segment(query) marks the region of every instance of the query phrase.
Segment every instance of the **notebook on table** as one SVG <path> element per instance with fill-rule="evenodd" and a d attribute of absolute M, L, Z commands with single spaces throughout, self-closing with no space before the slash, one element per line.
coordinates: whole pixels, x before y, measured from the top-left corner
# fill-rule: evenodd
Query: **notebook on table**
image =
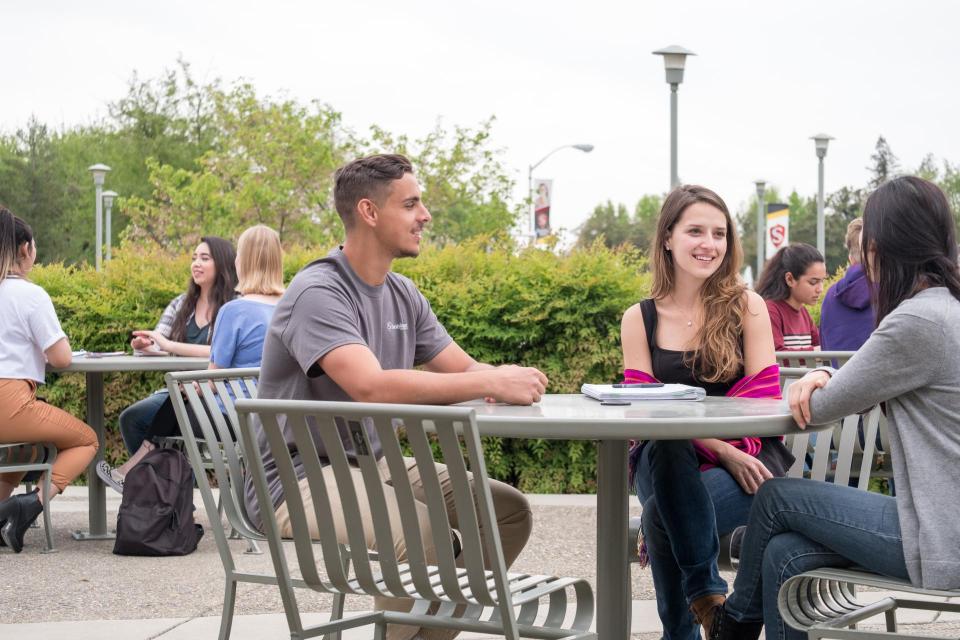
<path fill-rule="evenodd" d="M 616 386 L 609 384 L 582 384 L 581 393 L 596 400 L 603 401 L 682 400 L 703 401 L 706 396 L 706 391 L 702 388 L 679 384 L 665 384 L 653 387 L 627 386 Z"/>

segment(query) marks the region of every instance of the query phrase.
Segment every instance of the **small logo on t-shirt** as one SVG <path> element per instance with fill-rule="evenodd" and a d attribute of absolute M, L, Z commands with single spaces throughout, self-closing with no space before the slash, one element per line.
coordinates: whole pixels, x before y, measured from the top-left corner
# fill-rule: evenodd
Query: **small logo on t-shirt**
<path fill-rule="evenodd" d="M 399 323 L 389 322 L 389 320 L 386 325 L 387 330 L 394 330 L 405 331 L 409 328 L 406 322 Z"/>

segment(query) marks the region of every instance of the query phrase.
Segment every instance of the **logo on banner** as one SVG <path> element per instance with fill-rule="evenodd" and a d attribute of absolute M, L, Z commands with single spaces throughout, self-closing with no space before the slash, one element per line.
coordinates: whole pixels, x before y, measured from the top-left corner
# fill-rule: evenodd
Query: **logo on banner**
<path fill-rule="evenodd" d="M 766 236 L 765 251 L 767 260 L 781 248 L 789 244 L 789 208 L 787 204 L 777 203 L 767 204 Z"/>

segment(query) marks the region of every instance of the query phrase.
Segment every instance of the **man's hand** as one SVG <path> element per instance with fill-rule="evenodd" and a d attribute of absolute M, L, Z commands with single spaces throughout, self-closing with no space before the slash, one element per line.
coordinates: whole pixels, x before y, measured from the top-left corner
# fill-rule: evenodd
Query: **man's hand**
<path fill-rule="evenodd" d="M 814 390 L 825 387 L 831 376 L 825 371 L 820 370 L 810 372 L 789 386 L 788 402 L 792 414 L 798 426 L 802 429 L 810 422 L 811 415 L 810 404 L 810 398 Z"/>
<path fill-rule="evenodd" d="M 747 494 L 754 495 L 765 481 L 773 477 L 771 473 L 760 460 L 730 445 L 724 451 L 719 457 L 720 463 L 738 483 Z"/>
<path fill-rule="evenodd" d="M 539 401 L 545 392 L 548 380 L 544 373 L 533 367 L 523 367 L 515 365 L 503 365 L 489 371 L 492 381 L 492 387 L 489 394 L 497 401 L 518 405 L 529 405 Z"/>

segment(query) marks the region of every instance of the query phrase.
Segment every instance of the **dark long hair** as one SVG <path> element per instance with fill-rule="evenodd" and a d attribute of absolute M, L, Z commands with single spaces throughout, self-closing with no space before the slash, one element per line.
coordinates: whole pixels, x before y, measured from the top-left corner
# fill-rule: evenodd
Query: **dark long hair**
<path fill-rule="evenodd" d="M 200 241 L 208 245 L 215 267 L 216 276 L 209 295 L 211 306 L 211 319 L 207 337 L 208 344 L 213 334 L 214 326 L 219 309 L 227 302 L 235 298 L 238 279 L 235 265 L 236 253 L 232 244 L 223 238 L 212 236 L 203 236 Z M 187 324 L 190 317 L 195 311 L 200 295 L 200 288 L 191 277 L 184 300 L 173 322 L 170 339 L 176 342 L 185 342 Z"/>
<path fill-rule="evenodd" d="M 960 275 L 957 264 L 958 254 L 954 220 L 946 197 L 940 188 L 928 181 L 915 176 L 905 176 L 884 183 L 870 195 L 865 205 L 863 219 L 864 223 L 861 246 L 864 270 L 873 286 L 877 323 L 905 300 L 927 287 L 946 287 L 955 298 L 960 300 Z"/>
<path fill-rule="evenodd" d="M 684 363 L 695 369 L 699 378 L 709 382 L 725 381 L 736 377 L 742 367 L 743 359 L 741 340 L 745 287 L 739 276 L 743 256 L 739 238 L 725 202 L 713 190 L 697 185 L 680 185 L 667 196 L 662 206 L 650 252 L 651 270 L 653 274 L 651 297 L 658 301 L 671 294 L 675 285 L 674 263 L 672 255 L 665 247 L 666 241 L 688 207 L 696 203 L 704 203 L 713 206 L 723 213 L 726 223 L 727 248 L 719 268 L 702 285 L 700 295 L 703 307 L 704 322 L 695 339 L 696 350 Z"/>
<path fill-rule="evenodd" d="M 791 243 L 778 251 L 766 264 L 758 280 L 756 292 L 766 300 L 787 300 L 792 292 L 785 279 L 785 275 L 789 273 L 796 279 L 800 278 L 813 263 L 824 262 L 824 257 L 815 247 L 804 243 Z"/>
<path fill-rule="evenodd" d="M 0 204 L 0 281 L 6 278 L 9 273 L 17 266 L 19 250 L 24 243 L 31 243 L 34 238 L 32 230 L 29 225 Z"/>

